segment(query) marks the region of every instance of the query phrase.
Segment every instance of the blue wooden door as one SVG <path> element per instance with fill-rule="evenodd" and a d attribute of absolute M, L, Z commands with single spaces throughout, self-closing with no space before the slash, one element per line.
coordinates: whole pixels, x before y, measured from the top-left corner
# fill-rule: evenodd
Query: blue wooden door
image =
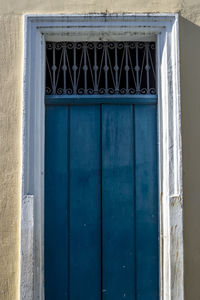
<path fill-rule="evenodd" d="M 126 101 L 122 98 L 115 101 L 110 101 L 102 98 L 97 100 L 89 99 L 75 104 L 67 98 L 58 101 L 46 100 L 46 130 L 45 153 L 45 300 L 153 300 L 159 299 L 159 288 L 158 191 L 157 122 L 157 110 L 155 98 L 143 99 L 130 99 Z"/>

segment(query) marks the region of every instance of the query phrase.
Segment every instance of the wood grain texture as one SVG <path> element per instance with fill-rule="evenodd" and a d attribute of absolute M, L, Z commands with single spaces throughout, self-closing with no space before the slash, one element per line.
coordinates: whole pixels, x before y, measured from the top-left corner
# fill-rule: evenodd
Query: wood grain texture
<path fill-rule="evenodd" d="M 46 148 L 45 153 L 45 216 L 45 293 L 46 299 L 66 299 L 68 292 L 67 278 L 68 258 L 68 247 L 67 243 L 68 227 L 68 222 L 67 218 L 68 212 L 68 140 L 68 107 L 47 107 L 46 112 L 46 137 L 45 144 Z"/>
<path fill-rule="evenodd" d="M 101 298 L 101 209 L 101 169 L 100 162 L 101 158 L 100 139 L 100 106 L 70 106 L 70 155 L 69 159 L 70 167 L 70 234 L 70 266 L 68 275 L 70 278 L 70 299 L 91 300 L 100 300 Z"/>
<path fill-rule="evenodd" d="M 157 142 L 157 110 L 156 106 L 135 106 L 135 175 L 136 197 L 136 263 L 137 285 L 137 300 L 145 300 L 143 299 L 154 300 L 159 299 L 159 249 L 158 230 L 159 226 L 158 219 L 158 213 L 159 209 L 158 204 L 158 171 L 157 154 L 158 150 L 156 140 Z"/>
<path fill-rule="evenodd" d="M 141 300 L 154 300 L 159 299 L 159 279 L 158 184 L 157 143 L 157 110 L 156 105 L 121 105 L 106 104 L 102 105 L 46 106 L 46 150 L 45 237 L 45 265 L 46 299 L 110 300 L 114 299 Z"/>
<path fill-rule="evenodd" d="M 107 300 L 116 299 L 125 299 L 130 300 L 135 299 L 135 240 L 134 236 L 135 232 L 134 208 L 135 204 L 134 193 L 134 152 L 133 119 L 133 109 L 132 105 L 103 105 L 102 112 L 102 203 L 103 211 L 102 209 L 103 243 L 102 249 L 103 263 L 103 299 Z"/>

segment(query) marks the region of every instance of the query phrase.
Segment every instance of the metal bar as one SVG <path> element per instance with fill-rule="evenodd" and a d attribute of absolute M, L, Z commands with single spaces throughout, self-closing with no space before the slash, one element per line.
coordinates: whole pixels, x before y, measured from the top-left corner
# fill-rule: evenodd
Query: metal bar
<path fill-rule="evenodd" d="M 83 46 L 84 62 L 83 68 L 84 72 L 84 92 L 86 95 L 87 91 L 87 69 L 88 71 L 87 62 L 87 52 L 86 54 L 87 49 L 87 45 L 85 42 Z"/>
<path fill-rule="evenodd" d="M 94 100 L 95 99 L 108 98 L 121 99 L 123 102 L 123 99 L 129 98 L 134 99 L 132 98 L 137 99 L 135 98 L 141 99 L 145 98 L 146 99 L 153 98 L 151 99 L 156 99 L 158 98 L 157 94 L 151 95 L 153 94 L 147 94 L 143 95 L 139 94 L 135 94 L 129 95 L 131 94 L 119 95 L 121 94 L 113 95 L 103 95 L 100 94 L 96 95 L 46 95 L 45 98 L 48 99 L 52 99 L 69 98 L 77 99 L 82 98 L 90 98 Z"/>
<path fill-rule="evenodd" d="M 135 77 L 134 70 L 131 58 L 130 51 L 128 48 L 128 54 L 130 65 L 130 70 L 131 68 L 132 77 L 134 82 L 134 86 L 136 89 L 136 81 Z"/>
<path fill-rule="evenodd" d="M 121 59 L 120 69 L 119 74 L 119 84 L 120 86 L 122 71 L 123 65 L 125 54 L 125 49 L 124 47 L 123 53 Z"/>
<path fill-rule="evenodd" d="M 143 53 L 142 65 L 141 63 L 140 73 L 139 86 L 140 86 L 139 90 L 139 92 L 141 88 L 142 78 L 144 68 L 145 58 L 145 50 Z"/>
<path fill-rule="evenodd" d="M 47 75 L 47 71 L 49 73 L 50 81 L 51 86 L 49 87 L 46 86 L 45 89 L 47 94 L 51 94 L 52 92 L 53 81 L 52 80 L 52 74 L 48 60 L 48 58 L 46 55 L 46 77 Z"/>
<path fill-rule="evenodd" d="M 76 71 L 77 73 L 76 57 L 76 42 L 73 47 L 73 68 L 72 66 L 73 72 L 73 93 L 76 94 L 77 90 L 77 76 Z"/>
<path fill-rule="evenodd" d="M 139 65 L 138 50 L 138 43 L 136 43 L 136 64 L 135 68 L 136 74 L 136 92 L 139 92 L 140 88 L 139 76 L 139 72 L 140 68 Z"/>
<path fill-rule="evenodd" d="M 119 76 L 118 72 L 119 74 L 118 58 L 118 49 L 117 47 L 118 43 L 115 43 L 115 64 L 114 68 L 115 72 L 115 92 L 118 93 L 119 91 Z"/>
<path fill-rule="evenodd" d="M 104 67 L 105 77 L 105 92 L 107 95 L 108 91 L 108 69 L 107 54 L 107 45 L 105 42 L 105 54 L 104 52 L 105 58 L 105 63 Z"/>
<path fill-rule="evenodd" d="M 126 80 L 126 93 L 130 92 L 129 91 L 129 72 L 128 57 L 128 45 L 126 42 L 125 47 L 125 64 Z"/>
<path fill-rule="evenodd" d="M 97 73 L 98 69 L 97 60 L 97 44 L 95 41 L 94 46 L 94 68 L 93 66 L 94 72 L 94 92 L 97 93 L 98 91 L 98 86 Z"/>
<path fill-rule="evenodd" d="M 103 96 L 97 97 L 96 95 L 86 96 L 74 96 L 68 95 L 70 96 L 66 96 L 62 96 L 54 97 L 50 96 L 46 96 L 45 99 L 45 104 L 48 105 L 66 105 L 70 104 L 75 105 L 81 105 L 79 104 L 85 105 L 90 104 L 94 105 L 101 104 L 121 104 L 119 105 L 126 104 L 157 104 L 157 97 L 155 96 L 150 96 L 149 94 L 149 97 L 144 96 L 138 97 L 129 96 L 129 97 L 125 96 L 121 96 L 117 97 L 116 95 L 114 96 L 107 96 L 109 97 Z"/>
<path fill-rule="evenodd" d="M 52 68 L 53 74 L 53 78 L 52 93 L 55 94 L 56 94 L 56 77 L 55 73 L 56 75 L 56 71 L 57 67 L 56 69 L 55 53 L 55 42 L 53 45 L 53 63 Z"/>
<path fill-rule="evenodd" d="M 67 82 L 66 77 L 66 69 L 67 71 L 66 62 L 66 46 L 64 46 L 63 49 L 63 68 L 62 66 L 63 74 L 63 93 L 66 94 L 66 80 Z"/>
<path fill-rule="evenodd" d="M 90 58 L 91 60 L 89 53 L 88 52 L 88 48 L 86 54 L 88 61 L 88 66 L 91 76 L 90 80 L 91 79 L 92 80 L 93 88 L 94 90 L 94 76 L 91 63 Z"/>
<path fill-rule="evenodd" d="M 146 60 L 146 64 L 145 68 L 146 72 L 146 79 L 147 89 L 147 93 L 149 93 L 149 82 L 150 84 L 149 76 L 149 72 L 150 68 L 149 63 L 149 43 L 147 43 L 145 44 Z"/>

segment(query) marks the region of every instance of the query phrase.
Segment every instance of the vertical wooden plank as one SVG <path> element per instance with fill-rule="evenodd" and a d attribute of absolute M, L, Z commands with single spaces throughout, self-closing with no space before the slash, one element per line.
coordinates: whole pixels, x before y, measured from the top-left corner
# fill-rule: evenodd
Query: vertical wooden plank
<path fill-rule="evenodd" d="M 134 155 L 133 116 L 133 109 L 132 105 L 103 105 L 102 108 L 102 212 L 103 220 L 102 237 L 103 281 L 103 299 L 106 300 L 116 299 L 114 300 L 122 299 L 133 300 L 135 296 L 135 255 L 134 251 L 135 247 L 134 226 L 134 165 L 133 161 Z"/>
<path fill-rule="evenodd" d="M 100 141 L 100 106 L 94 105 L 92 106 L 71 106 L 70 111 L 70 299 L 85 300 L 97 300 L 101 299 L 101 248 L 100 244 L 101 240 L 101 164 Z"/>
<path fill-rule="evenodd" d="M 137 300 L 145 300 L 143 299 L 154 300 L 159 299 L 159 256 L 158 252 L 159 248 L 158 233 L 158 183 L 157 138 L 157 109 L 155 105 L 135 105 L 135 152 L 136 174 L 135 180 L 136 184 L 136 253 L 137 291 Z"/>
<path fill-rule="evenodd" d="M 68 162 L 67 144 L 68 128 L 68 107 L 50 107 L 46 106 L 46 121 L 45 144 L 45 255 L 45 300 L 67 299 L 67 270 L 68 254 L 67 239 L 68 234 L 67 217 L 68 195 Z"/>

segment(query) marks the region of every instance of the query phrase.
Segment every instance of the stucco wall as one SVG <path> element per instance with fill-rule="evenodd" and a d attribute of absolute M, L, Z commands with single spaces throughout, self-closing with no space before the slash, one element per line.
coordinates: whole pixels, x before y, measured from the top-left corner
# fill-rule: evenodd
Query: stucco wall
<path fill-rule="evenodd" d="M 90 0 L 86 1 L 80 0 L 37 0 L 33 1 L 25 0 L 0 0 L 0 128 L 0 247 L 0 300 L 17 300 L 19 296 L 19 240 L 20 206 L 21 137 L 22 95 L 22 60 L 23 38 L 23 13 L 70 13 L 115 12 L 180 12 L 181 83 L 182 103 L 183 160 L 184 172 L 184 229 L 185 251 L 185 300 L 200 300 L 199 280 L 200 276 L 200 198 L 199 194 L 200 146 L 200 99 L 199 95 L 200 77 L 200 0 L 151 0 L 109 0 Z"/>

